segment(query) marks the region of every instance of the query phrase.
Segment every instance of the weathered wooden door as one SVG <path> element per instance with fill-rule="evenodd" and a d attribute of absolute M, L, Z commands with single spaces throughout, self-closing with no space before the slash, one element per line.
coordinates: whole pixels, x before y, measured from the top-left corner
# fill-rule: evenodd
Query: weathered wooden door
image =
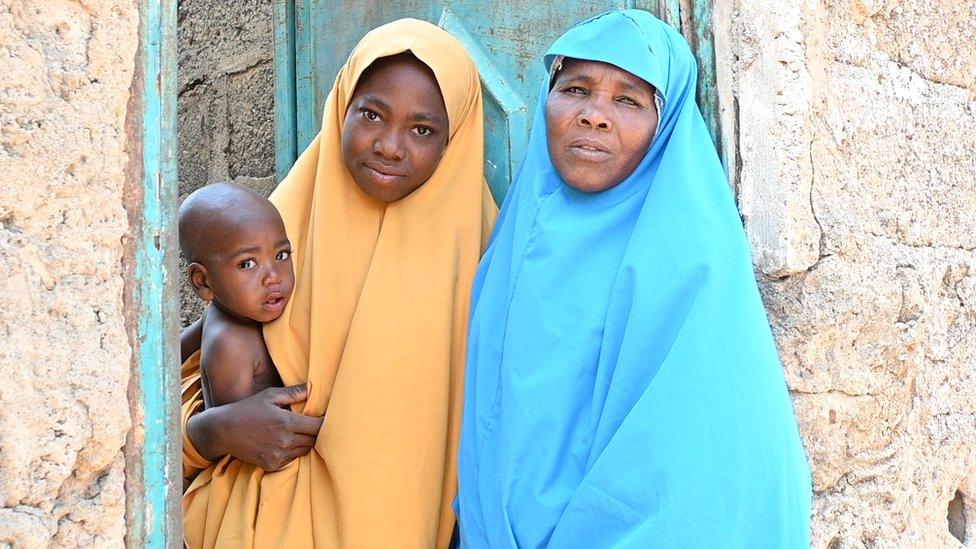
<path fill-rule="evenodd" d="M 282 179 L 298 154 L 318 132 L 323 106 L 336 74 L 355 44 L 370 29 L 405 16 L 424 19 L 442 26 L 460 40 L 473 57 L 481 74 L 486 118 L 486 176 L 496 200 L 501 202 L 526 146 L 539 91 L 545 72 L 540 58 L 554 39 L 576 22 L 610 9 L 633 8 L 649 10 L 674 26 L 683 28 L 699 59 L 703 109 L 714 131 L 714 64 L 711 46 L 711 0 L 492 0 L 399 0 L 395 2 L 368 2 L 345 0 L 275 0 L 277 151 L 278 177 Z"/>

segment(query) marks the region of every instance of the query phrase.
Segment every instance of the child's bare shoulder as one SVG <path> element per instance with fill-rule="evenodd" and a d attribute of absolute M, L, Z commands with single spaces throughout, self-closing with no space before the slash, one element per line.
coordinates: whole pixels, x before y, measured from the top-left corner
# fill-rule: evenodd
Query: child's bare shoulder
<path fill-rule="evenodd" d="M 205 400 L 210 400 L 207 406 L 217 406 L 240 400 L 253 394 L 253 384 L 255 371 L 258 367 L 262 356 L 266 354 L 263 337 L 260 327 L 225 321 L 217 315 L 208 315 L 202 333 L 200 367 L 204 382 Z"/>
<path fill-rule="evenodd" d="M 213 357 L 215 353 L 227 357 L 251 357 L 260 356 L 264 351 L 263 333 L 259 325 L 228 322 L 217 315 L 209 315 L 203 327 L 201 339 L 201 349 L 204 355 L 209 354 Z"/>

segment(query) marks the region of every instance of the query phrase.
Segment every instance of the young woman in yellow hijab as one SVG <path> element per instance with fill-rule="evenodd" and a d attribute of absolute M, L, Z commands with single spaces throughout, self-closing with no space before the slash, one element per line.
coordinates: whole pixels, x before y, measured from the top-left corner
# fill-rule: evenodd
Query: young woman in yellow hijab
<path fill-rule="evenodd" d="M 477 70 L 462 46 L 442 29 L 418 20 L 402 20 L 377 28 L 363 38 L 340 71 L 326 103 L 321 131 L 270 198 L 282 214 L 294 252 L 296 288 L 282 317 L 264 327 L 265 340 L 284 384 L 307 387 L 270 389 L 238 402 L 200 412 L 198 375 L 192 361 L 184 365 L 184 472 L 193 480 L 184 497 L 184 536 L 189 547 L 237 546 L 346 547 L 446 547 L 455 523 L 450 504 L 456 490 L 456 469 L 470 285 L 497 211 L 483 179 L 483 109 Z M 279 471 L 267 472 L 251 462 L 273 469 L 299 454 Z M 216 464 L 207 459 L 229 454 Z M 288 405 L 295 414 L 275 408 Z"/>

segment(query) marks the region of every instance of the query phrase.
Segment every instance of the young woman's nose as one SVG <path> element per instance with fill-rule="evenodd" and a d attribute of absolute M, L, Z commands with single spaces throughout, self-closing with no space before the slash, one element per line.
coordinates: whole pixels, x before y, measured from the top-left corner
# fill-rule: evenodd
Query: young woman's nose
<path fill-rule="evenodd" d="M 396 161 L 402 160 L 403 156 L 403 141 L 398 132 L 394 131 L 387 131 L 378 136 L 373 145 L 373 152 L 386 159 Z"/>

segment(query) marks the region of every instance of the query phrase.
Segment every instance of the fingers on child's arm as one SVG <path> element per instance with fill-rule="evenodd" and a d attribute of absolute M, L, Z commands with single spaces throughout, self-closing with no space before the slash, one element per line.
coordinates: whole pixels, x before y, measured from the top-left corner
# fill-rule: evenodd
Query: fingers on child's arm
<path fill-rule="evenodd" d="M 302 402 L 307 399 L 307 383 L 300 384 L 286 387 L 279 387 L 266 389 L 267 394 L 270 396 L 272 403 L 278 406 L 283 407 Z"/>

